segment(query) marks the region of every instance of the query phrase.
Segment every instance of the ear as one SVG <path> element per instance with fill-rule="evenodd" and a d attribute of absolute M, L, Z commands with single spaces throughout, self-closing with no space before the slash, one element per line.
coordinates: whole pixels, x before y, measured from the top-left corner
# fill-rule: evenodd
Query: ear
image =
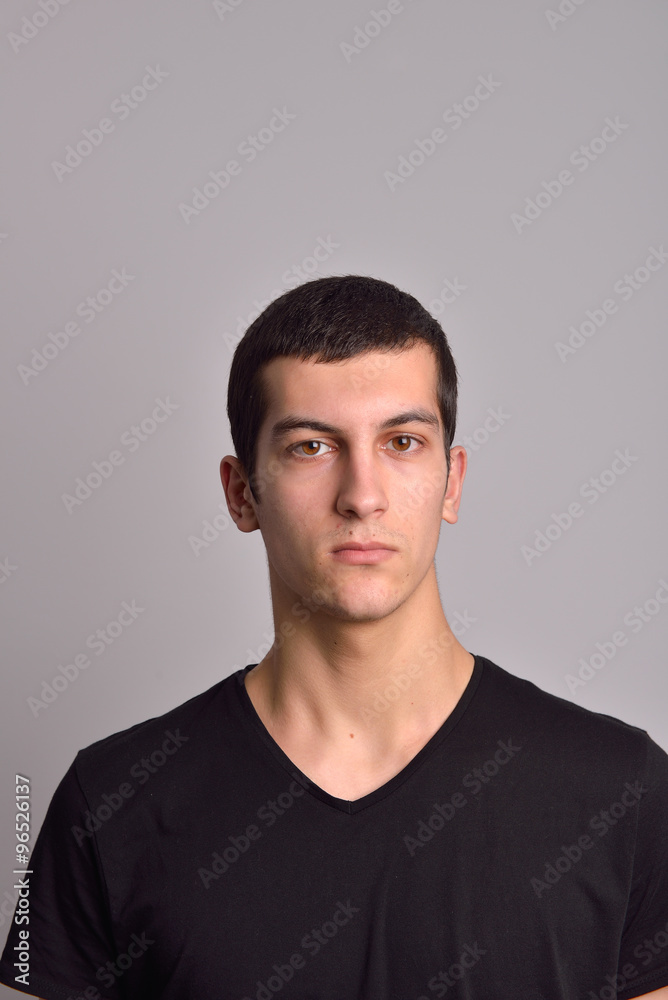
<path fill-rule="evenodd" d="M 259 523 L 257 519 L 245 470 L 239 461 L 235 456 L 227 455 L 221 460 L 220 469 L 221 480 L 229 512 L 232 518 L 236 523 L 240 531 L 250 532 L 260 528 Z"/>
<path fill-rule="evenodd" d="M 452 524 L 456 523 L 458 519 L 458 510 L 460 503 L 463 484 L 467 466 L 467 454 L 464 446 L 456 446 L 450 450 L 450 472 L 442 509 L 442 519 Z"/>

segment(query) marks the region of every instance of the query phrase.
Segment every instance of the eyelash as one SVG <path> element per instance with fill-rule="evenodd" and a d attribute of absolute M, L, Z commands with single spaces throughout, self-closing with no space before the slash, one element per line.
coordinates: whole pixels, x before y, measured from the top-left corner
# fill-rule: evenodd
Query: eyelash
<path fill-rule="evenodd" d="M 329 452 L 319 453 L 315 455 L 300 455 L 296 452 L 298 448 L 308 443 L 316 443 L 320 445 L 324 444 L 328 447 L 332 447 L 317 439 L 309 439 L 297 443 L 289 447 L 288 451 L 295 455 L 300 461 L 310 461 L 321 457 Z M 389 439 L 391 441 L 400 438 L 405 438 L 415 442 L 421 447 L 410 449 L 406 451 L 396 451 L 395 453 L 399 455 L 405 455 L 417 453 L 423 445 L 421 441 L 416 436 L 406 434 L 395 435 Z"/>

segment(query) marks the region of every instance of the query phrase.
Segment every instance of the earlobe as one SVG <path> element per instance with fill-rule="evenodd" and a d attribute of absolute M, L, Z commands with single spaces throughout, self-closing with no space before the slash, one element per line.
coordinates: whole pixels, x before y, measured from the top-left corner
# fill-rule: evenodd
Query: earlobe
<path fill-rule="evenodd" d="M 442 519 L 449 523 L 454 524 L 458 521 L 458 515 L 456 511 L 452 509 L 451 505 L 444 504 L 443 508 Z"/>
<path fill-rule="evenodd" d="M 442 513 L 442 519 L 452 524 L 456 523 L 458 519 L 458 512 L 457 514 L 458 503 L 454 505 L 452 501 L 446 497 L 443 504 Z"/>
<path fill-rule="evenodd" d="M 442 519 L 453 525 L 458 521 L 458 511 L 461 500 L 462 491 L 467 465 L 467 454 L 464 446 L 455 446 L 450 451 L 450 471 L 442 511 Z"/>
<path fill-rule="evenodd" d="M 259 525 L 253 505 L 250 499 L 250 489 L 242 465 L 236 457 L 228 455 L 221 460 L 220 469 L 221 480 L 228 508 L 230 514 L 240 531 L 249 532 L 259 529 Z"/>

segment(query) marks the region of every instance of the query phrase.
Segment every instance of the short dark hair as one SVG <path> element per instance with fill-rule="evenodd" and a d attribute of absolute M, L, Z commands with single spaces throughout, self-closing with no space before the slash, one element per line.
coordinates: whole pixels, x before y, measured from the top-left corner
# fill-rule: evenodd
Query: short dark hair
<path fill-rule="evenodd" d="M 366 352 L 404 350 L 422 341 L 430 345 L 437 363 L 437 397 L 444 430 L 444 442 L 448 473 L 450 469 L 450 448 L 455 432 L 457 409 L 457 370 L 445 334 L 437 320 L 411 295 L 384 281 L 367 276 L 347 275 L 315 279 L 288 291 L 272 302 L 249 327 L 235 349 L 229 375 L 227 409 L 236 454 L 247 475 L 256 501 L 255 484 L 256 443 L 268 409 L 268 397 L 261 369 L 276 357 L 291 357 L 325 363 L 343 360 Z"/>

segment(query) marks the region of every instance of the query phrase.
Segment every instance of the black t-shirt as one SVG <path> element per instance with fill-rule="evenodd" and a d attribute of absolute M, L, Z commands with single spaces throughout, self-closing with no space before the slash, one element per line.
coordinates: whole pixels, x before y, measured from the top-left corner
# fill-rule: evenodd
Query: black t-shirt
<path fill-rule="evenodd" d="M 0 982 L 45 998 L 200 1000 L 423 1000 L 438 997 L 490 1000 L 581 1000 L 636 997 L 668 984 L 668 757 L 644 731 L 551 695 L 477 655 L 472 677 L 453 713 L 407 766 L 383 786 L 353 802 L 336 798 L 309 781 L 271 739 L 242 683 L 250 664 L 169 713 L 96 743 L 79 753 L 54 795 L 31 859 L 29 924 L 13 924 L 2 959 Z M 28 929 L 29 986 L 17 981 L 16 959 L 19 929 Z"/>

